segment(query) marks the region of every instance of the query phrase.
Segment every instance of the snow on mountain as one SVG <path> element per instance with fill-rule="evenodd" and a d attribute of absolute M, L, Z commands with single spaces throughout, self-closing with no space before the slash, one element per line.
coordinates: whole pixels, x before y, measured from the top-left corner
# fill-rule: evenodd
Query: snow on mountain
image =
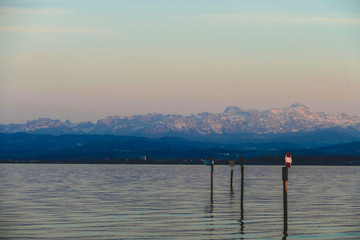
<path fill-rule="evenodd" d="M 187 116 L 175 115 L 165 115 L 156 113 L 152 113 L 141 115 L 135 115 L 127 117 L 111 116 L 98 120 L 95 124 L 91 122 L 72 123 L 68 120 L 64 122 L 47 118 L 41 118 L 21 124 L 0 125 L 0 133 L 6 133 L 26 132 L 33 133 L 64 134 L 72 133 L 77 134 L 104 134 L 127 135 L 157 136 L 176 135 L 184 134 L 191 135 L 228 134 L 254 133 L 258 134 L 277 133 L 286 133 L 306 131 L 314 131 L 318 129 L 323 129 L 335 127 L 350 128 L 360 130 L 360 118 L 355 116 L 350 116 L 346 114 L 341 114 L 336 116 L 321 112 L 317 112 L 302 104 L 297 103 L 288 107 L 282 108 L 275 108 L 263 111 L 253 110 L 243 110 L 234 106 L 227 107 L 224 112 L 220 114 L 208 113 L 200 113 L 196 115 Z"/>

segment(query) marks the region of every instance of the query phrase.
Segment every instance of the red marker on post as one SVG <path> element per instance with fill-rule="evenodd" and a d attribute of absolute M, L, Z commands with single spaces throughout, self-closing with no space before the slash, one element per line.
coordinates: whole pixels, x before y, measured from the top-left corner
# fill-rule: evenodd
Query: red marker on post
<path fill-rule="evenodd" d="M 287 152 L 285 156 L 285 163 L 287 168 L 290 168 L 292 163 L 292 159 L 291 154 L 290 152 Z"/>

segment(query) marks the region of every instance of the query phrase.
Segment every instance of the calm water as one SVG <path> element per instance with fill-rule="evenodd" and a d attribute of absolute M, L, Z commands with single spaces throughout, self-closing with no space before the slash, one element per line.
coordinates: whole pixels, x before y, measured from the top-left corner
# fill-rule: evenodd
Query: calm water
<path fill-rule="evenodd" d="M 288 237 L 283 236 L 283 208 L 281 166 L 245 166 L 245 190 L 243 220 L 240 211 L 240 166 L 235 167 L 234 178 L 234 191 L 230 192 L 230 168 L 226 166 L 215 166 L 213 201 L 210 192 L 210 167 L 203 166 L 109 165 L 21 165 L 1 164 L 0 172 L 0 239 L 360 239 L 360 167 L 302 167 L 294 166 L 290 169 L 288 187 Z"/>

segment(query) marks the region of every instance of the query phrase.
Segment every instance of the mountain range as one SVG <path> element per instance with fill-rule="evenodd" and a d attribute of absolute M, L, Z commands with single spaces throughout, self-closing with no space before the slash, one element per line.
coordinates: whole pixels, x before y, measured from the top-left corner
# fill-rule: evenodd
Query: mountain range
<path fill-rule="evenodd" d="M 297 103 L 285 108 L 276 108 L 263 111 L 255 110 L 244 110 L 234 106 L 227 107 L 223 113 L 201 113 L 189 116 L 173 115 L 166 115 L 155 113 L 125 117 L 112 116 L 101 119 L 95 123 L 91 122 L 74 123 L 46 118 L 41 118 L 21 124 L 0 125 L 0 162 L 76 163 L 201 163 L 201 159 L 214 158 L 220 163 L 226 164 L 227 159 L 238 159 L 242 156 L 249 160 L 246 164 L 282 164 L 282 157 L 285 152 L 290 151 L 296 156 L 298 164 L 360 165 L 360 118 L 346 114 L 332 115 L 322 112 L 317 112 L 302 104 Z M 142 157 L 147 156 L 147 160 Z"/>
<path fill-rule="evenodd" d="M 335 128 L 352 132 L 360 132 L 360 118 L 356 116 L 351 116 L 347 114 L 333 115 L 323 112 L 317 112 L 302 104 L 297 103 L 288 107 L 282 108 L 275 108 L 263 111 L 255 110 L 244 110 L 238 107 L 231 106 L 227 107 L 223 113 L 211 113 L 205 112 L 190 116 L 174 115 L 165 115 L 157 113 L 150 113 L 142 115 L 136 115 L 124 117 L 116 116 L 110 116 L 99 120 L 95 123 L 89 121 L 76 123 L 47 118 L 40 118 L 36 120 L 28 121 L 23 124 L 14 124 L 0 125 L 0 133 L 17 133 L 22 132 L 26 133 L 59 135 L 68 134 L 98 134 L 102 135 L 106 134 L 122 136 L 135 136 L 154 137 L 173 136 L 189 138 L 230 136 L 265 135 L 273 134 L 306 133 Z"/>

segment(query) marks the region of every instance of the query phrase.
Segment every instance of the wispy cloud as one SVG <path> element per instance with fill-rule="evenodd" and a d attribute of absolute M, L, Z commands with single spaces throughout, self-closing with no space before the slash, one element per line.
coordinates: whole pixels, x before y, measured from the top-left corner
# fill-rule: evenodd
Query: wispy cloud
<path fill-rule="evenodd" d="M 39 27 L 12 27 L 0 26 L 0 32 L 15 33 L 106 33 L 110 31 L 105 29 L 89 28 L 59 28 Z"/>
<path fill-rule="evenodd" d="M 63 15 L 72 14 L 75 12 L 72 10 L 57 8 L 26 8 L 8 7 L 0 7 L 0 14 L 15 15 Z"/>
<path fill-rule="evenodd" d="M 268 15 L 258 15 L 236 14 L 213 14 L 209 15 L 203 15 L 198 18 L 204 20 L 208 20 L 213 21 L 218 23 L 241 22 L 274 22 L 278 23 L 301 24 L 310 24 L 315 22 L 319 22 L 333 24 L 343 24 L 360 25 L 360 18 L 351 18 L 341 17 L 337 18 L 319 17 L 304 16 Z"/>
<path fill-rule="evenodd" d="M 309 23 L 313 21 L 311 18 L 299 16 L 292 16 L 270 15 L 266 15 L 244 14 L 210 14 L 208 15 L 201 15 L 199 18 L 200 20 L 217 22 L 218 23 L 244 22 L 248 22 L 259 23 L 267 22 L 288 23 Z"/>
<path fill-rule="evenodd" d="M 317 17 L 312 18 L 316 21 L 328 23 L 343 24 L 349 24 L 356 25 L 360 25 L 360 18 L 335 18 Z"/>
<path fill-rule="evenodd" d="M 25 4 L 23 3 L 28 4 L 37 3 L 52 2 L 65 1 L 63 0 L 4 0 L 0 2 L 0 4 Z"/>

